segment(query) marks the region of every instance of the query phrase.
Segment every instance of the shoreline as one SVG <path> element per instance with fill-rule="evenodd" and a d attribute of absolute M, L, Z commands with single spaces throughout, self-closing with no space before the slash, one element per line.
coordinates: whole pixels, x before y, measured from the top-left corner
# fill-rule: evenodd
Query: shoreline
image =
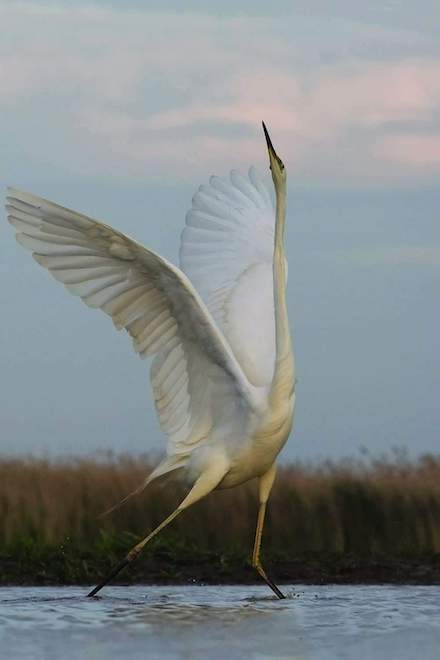
<path fill-rule="evenodd" d="M 352 556 L 305 559 L 301 558 L 265 562 L 266 569 L 277 584 L 306 584 L 310 585 L 341 584 L 371 585 L 375 584 L 400 585 L 440 585 L 440 555 L 426 558 L 357 558 Z M 112 585 L 127 585 L 142 584 L 147 586 L 158 585 L 230 585 L 263 584 L 250 565 L 239 565 L 226 567 L 221 565 L 222 558 L 211 561 L 199 561 L 168 564 L 150 557 L 130 567 Z M 23 568 L 23 561 L 1 561 L 0 586 L 74 586 L 89 585 L 99 580 L 108 570 L 109 566 L 103 567 L 98 561 L 95 568 L 89 561 L 83 574 L 77 573 L 75 578 L 61 570 L 55 574 L 51 565 Z"/>

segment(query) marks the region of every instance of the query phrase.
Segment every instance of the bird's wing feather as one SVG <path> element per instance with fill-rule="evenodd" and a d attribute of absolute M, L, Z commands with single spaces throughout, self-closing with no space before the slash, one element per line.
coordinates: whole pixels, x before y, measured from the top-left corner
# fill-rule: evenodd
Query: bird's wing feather
<path fill-rule="evenodd" d="M 275 360 L 275 336 L 272 268 L 275 216 L 271 195 L 255 169 L 251 167 L 247 178 L 232 170 L 229 180 L 212 176 L 208 185 L 201 186 L 193 198 L 192 207 L 186 217 L 186 226 L 181 236 L 180 265 L 196 287 L 215 320 L 228 340 L 232 350 L 249 380 L 256 386 L 268 385 L 272 378 Z"/>
<path fill-rule="evenodd" d="M 141 357 L 155 355 L 150 371 L 156 407 L 162 428 L 169 435 L 168 456 L 173 465 L 185 460 L 194 448 L 203 443 L 213 426 L 225 412 L 225 396 L 229 403 L 227 415 L 231 415 L 234 406 L 242 410 L 255 404 L 253 388 L 248 382 L 223 335 L 216 326 L 209 311 L 185 274 L 161 257 L 109 226 L 30 194 L 10 189 L 7 206 L 9 222 L 16 227 L 18 242 L 32 251 L 36 261 L 43 266 L 72 293 L 81 297 L 88 306 L 101 309 L 110 316 L 118 329 L 125 328 L 133 339 L 134 349 Z"/>

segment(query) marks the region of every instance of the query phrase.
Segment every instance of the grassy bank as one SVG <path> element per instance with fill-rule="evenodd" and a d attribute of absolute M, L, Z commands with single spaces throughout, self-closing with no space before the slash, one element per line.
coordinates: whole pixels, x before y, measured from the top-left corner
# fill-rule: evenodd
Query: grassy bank
<path fill-rule="evenodd" d="M 336 582 L 440 582 L 440 458 L 429 456 L 412 463 L 403 460 L 321 465 L 317 468 L 291 464 L 280 470 L 270 502 L 264 540 L 264 554 L 274 576 L 285 581 Z M 183 485 L 172 482 L 163 487 L 154 485 L 106 518 L 98 517 L 137 486 L 151 469 L 148 459 L 121 458 L 101 460 L 80 459 L 54 463 L 35 459 L 0 459 L 0 583 L 90 583 L 104 572 L 134 544 L 173 510 L 186 491 Z M 122 581 L 171 582 L 198 580 L 207 582 L 252 581 L 255 577 L 248 563 L 253 538 L 257 509 L 256 486 L 252 482 L 239 488 L 214 493 L 185 513 L 148 546 L 142 558 L 121 577 Z"/>

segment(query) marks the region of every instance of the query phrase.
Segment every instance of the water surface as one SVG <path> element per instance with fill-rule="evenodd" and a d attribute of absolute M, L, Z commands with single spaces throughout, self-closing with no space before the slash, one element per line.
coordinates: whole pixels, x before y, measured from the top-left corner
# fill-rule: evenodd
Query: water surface
<path fill-rule="evenodd" d="M 274 598 L 265 586 L 137 586 L 133 587 L 107 587 L 97 599 L 86 599 L 87 588 L 79 587 L 11 587 L 0 589 L 0 639 L 1 657 L 17 660 L 124 659 L 135 660 L 139 658 L 232 660 L 245 658 L 261 660 L 265 658 L 303 660 L 365 660 L 369 659 L 436 660 L 440 657 L 440 587 L 396 586 L 283 586 L 287 597 L 283 602 Z"/>

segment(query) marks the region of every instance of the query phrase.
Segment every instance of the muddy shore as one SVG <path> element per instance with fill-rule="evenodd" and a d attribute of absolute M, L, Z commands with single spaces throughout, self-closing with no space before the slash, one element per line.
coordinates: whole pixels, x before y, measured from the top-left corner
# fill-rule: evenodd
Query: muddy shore
<path fill-rule="evenodd" d="M 440 555 L 419 559 L 397 558 L 314 557 L 304 557 L 266 562 L 266 569 L 278 583 L 304 584 L 410 584 L 427 585 L 440 584 Z M 248 584 L 259 583 L 259 578 L 249 564 L 236 562 L 222 557 L 210 557 L 173 563 L 152 557 L 139 560 L 125 571 L 114 583 L 119 584 Z M 89 584 L 99 579 L 108 571 L 109 565 L 99 562 L 95 565 L 78 557 L 78 565 L 73 568 L 71 564 L 64 566 L 62 558 L 54 556 L 51 561 L 27 566 L 10 556 L 0 559 L 0 585 L 48 585 Z"/>

